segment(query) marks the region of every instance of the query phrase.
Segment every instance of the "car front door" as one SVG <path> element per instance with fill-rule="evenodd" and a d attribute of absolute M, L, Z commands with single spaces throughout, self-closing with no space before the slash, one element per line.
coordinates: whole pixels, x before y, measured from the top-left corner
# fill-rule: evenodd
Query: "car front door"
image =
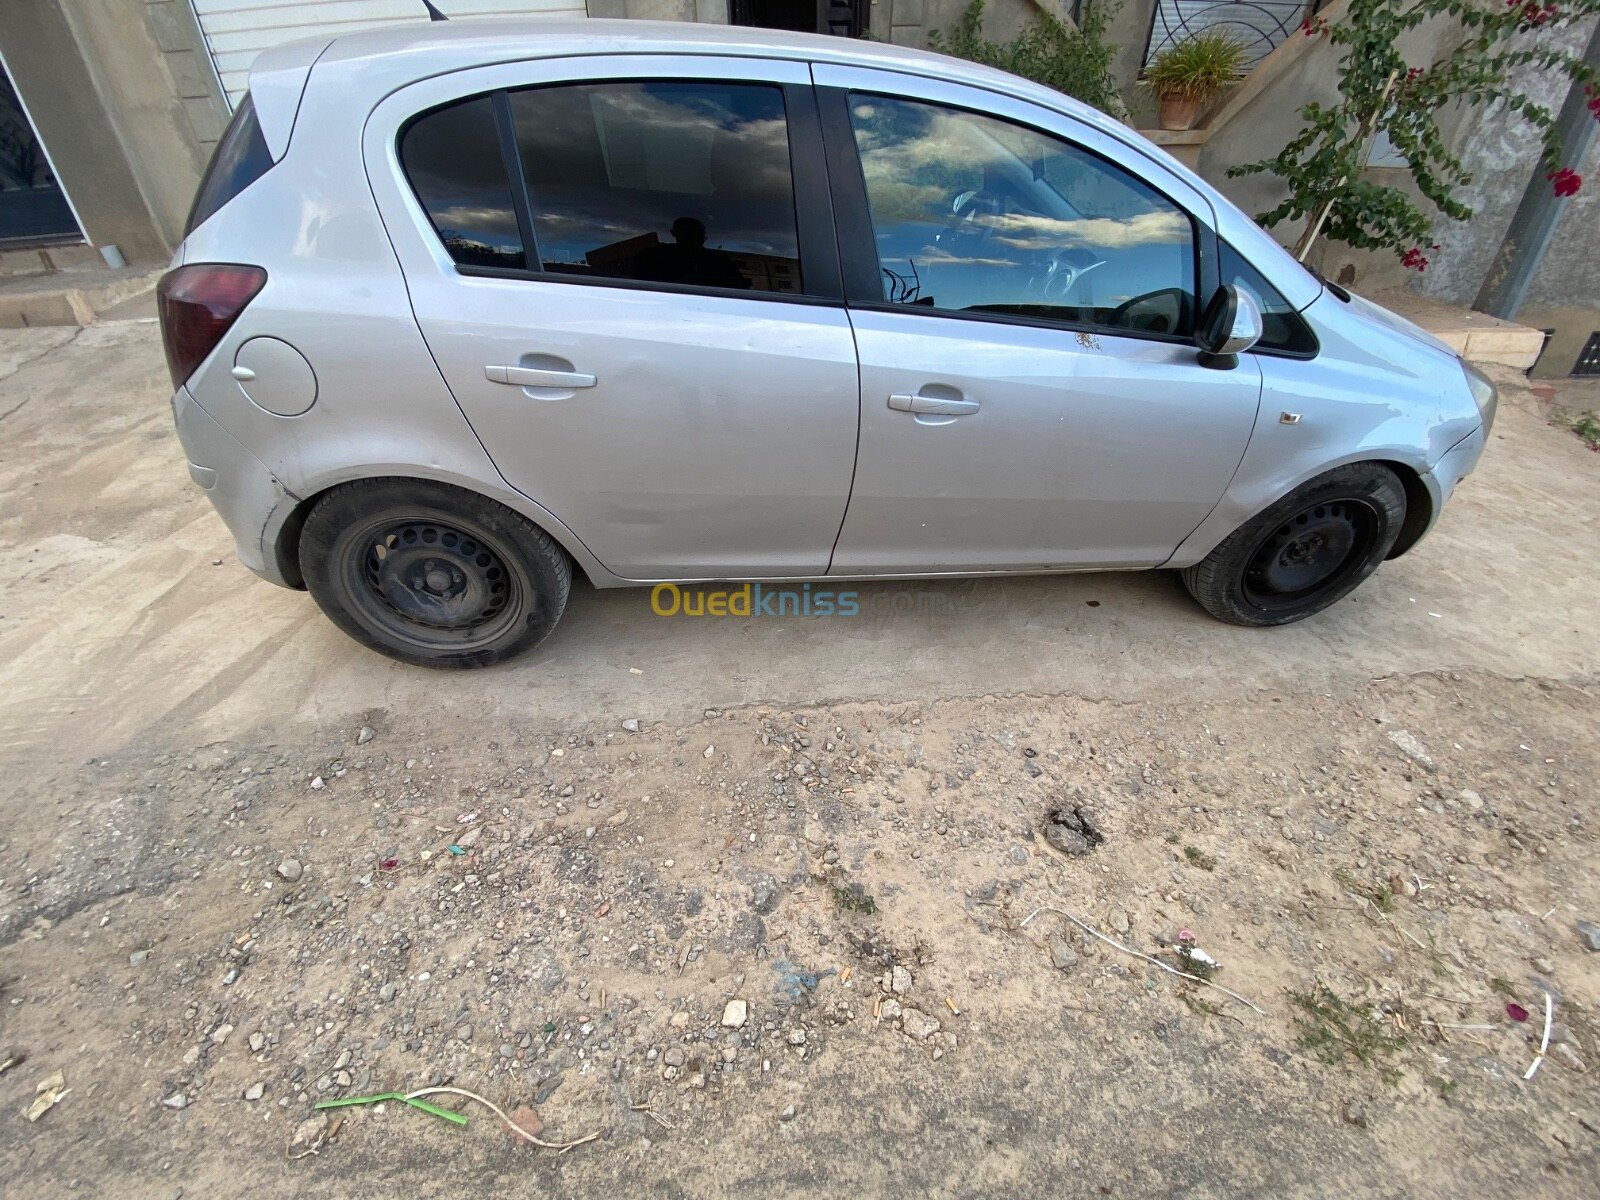
<path fill-rule="evenodd" d="M 830 570 L 837 574 L 1155 566 L 1164 561 L 1220 500 L 1244 452 L 1257 412 L 1262 377 L 1249 354 L 1227 370 L 1200 366 L 1192 337 L 1199 297 L 1215 286 L 1215 246 L 1205 259 L 1210 206 L 1180 179 L 1084 123 L 991 93 L 863 69 L 814 66 L 850 307 L 861 367 L 862 419 L 854 489 Z"/>
<path fill-rule="evenodd" d="M 384 101 L 369 124 L 365 147 L 369 174 L 407 278 L 414 314 L 446 382 L 504 478 L 572 528 L 607 569 L 628 579 L 822 574 L 844 515 L 854 463 L 860 399 L 854 344 L 842 300 L 813 94 L 804 64 L 686 57 L 599 57 L 490 66 L 417 84 Z"/>

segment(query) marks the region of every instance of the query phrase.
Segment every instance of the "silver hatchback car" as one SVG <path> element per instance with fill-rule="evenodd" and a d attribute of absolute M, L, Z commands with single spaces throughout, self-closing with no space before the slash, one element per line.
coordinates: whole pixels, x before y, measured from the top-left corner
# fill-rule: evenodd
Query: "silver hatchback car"
<path fill-rule="evenodd" d="M 1322 610 L 1421 538 L 1485 446 L 1495 389 L 1440 341 L 1307 272 L 1213 188 L 1127 128 L 1047 88 L 947 57 L 846 40 L 699 25 L 535 21 L 459 22 L 306 41 L 264 53 L 200 188 L 185 239 L 158 291 L 179 433 L 194 481 L 211 495 L 247 566 L 275 584 L 307 588 L 332 621 L 366 645 L 409 663 L 479 667 L 538 644 L 563 614 L 574 563 L 599 587 L 712 580 L 855 579 L 1173 567 L 1206 611 L 1240 625 L 1280 625 Z"/>

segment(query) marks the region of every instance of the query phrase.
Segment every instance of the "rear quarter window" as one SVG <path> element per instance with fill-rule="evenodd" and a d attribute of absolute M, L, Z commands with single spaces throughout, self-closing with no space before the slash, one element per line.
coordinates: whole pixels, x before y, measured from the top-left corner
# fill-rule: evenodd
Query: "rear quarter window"
<path fill-rule="evenodd" d="M 247 93 L 219 142 L 203 177 L 185 227 L 185 237 L 273 167 L 273 160 L 263 137 L 251 97 Z"/>
<path fill-rule="evenodd" d="M 405 173 L 439 237 L 454 261 L 460 265 L 521 270 L 527 265 L 496 123 L 492 97 L 485 95 L 427 112 L 411 121 L 400 137 L 400 156 Z"/>

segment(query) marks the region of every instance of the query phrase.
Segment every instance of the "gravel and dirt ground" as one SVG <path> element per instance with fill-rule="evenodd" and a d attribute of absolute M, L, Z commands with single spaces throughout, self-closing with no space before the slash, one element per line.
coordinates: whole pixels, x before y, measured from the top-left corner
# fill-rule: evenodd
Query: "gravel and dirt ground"
<path fill-rule="evenodd" d="M 342 639 L 303 597 L 256 583 L 233 562 L 225 531 L 183 473 L 151 325 L 0 335 L 0 1023 L 0 1143 L 0 1184 L 8 1194 L 155 1197 L 554 1194 L 569 1196 L 1594 1196 L 1600 1183 L 1600 917 L 1597 839 L 1600 458 L 1511 385 L 1486 460 L 1426 542 L 1324 617 L 1278 632 L 1231 630 L 1201 616 L 1165 574 L 949 584 L 944 610 L 844 620 L 658 618 L 643 593 L 576 592 L 565 624 L 533 658 L 488 672 L 449 676 L 398 667 Z M 432 1096 L 470 1118 L 465 1128 L 399 1103 L 316 1112 L 315 1101 L 431 1087 L 466 1088 L 511 1112 L 552 1149 L 522 1143 L 473 1100 Z M 1183 934 L 1219 964 L 1208 984 L 1172 975 Z M 65 1093 L 33 1123 L 23 1113 L 55 1072 Z M 1531 1078 L 1550 997 L 1550 1046 Z"/>

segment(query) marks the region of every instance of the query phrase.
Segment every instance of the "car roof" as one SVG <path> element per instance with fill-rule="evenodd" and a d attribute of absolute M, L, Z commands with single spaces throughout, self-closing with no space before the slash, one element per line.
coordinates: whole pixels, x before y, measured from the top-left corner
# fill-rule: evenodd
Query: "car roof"
<path fill-rule="evenodd" d="M 1013 76 L 944 55 L 877 42 L 809 33 L 708 23 L 624 19 L 523 17 L 519 18 L 466 18 L 379 28 L 336 36 L 324 57 L 325 62 L 404 58 L 417 78 L 501 61 L 594 54 L 725 54 L 860 65 L 912 72 L 958 81 L 981 77 L 989 83 L 1019 81 Z"/>
<path fill-rule="evenodd" d="M 632 54 L 738 56 L 836 64 L 889 70 L 985 88 L 1060 110 L 1127 141 L 1127 127 L 1092 107 L 1017 76 L 941 54 L 857 39 L 728 25 L 662 21 L 526 18 L 465 18 L 388 27 L 299 41 L 264 51 L 251 67 L 250 88 L 264 127 L 292 120 L 309 72 L 313 86 L 333 85 L 363 94 L 349 97 L 374 105 L 393 90 L 430 77 L 480 66 L 542 58 Z M 288 142 L 286 130 L 264 129 L 270 146 Z"/>

